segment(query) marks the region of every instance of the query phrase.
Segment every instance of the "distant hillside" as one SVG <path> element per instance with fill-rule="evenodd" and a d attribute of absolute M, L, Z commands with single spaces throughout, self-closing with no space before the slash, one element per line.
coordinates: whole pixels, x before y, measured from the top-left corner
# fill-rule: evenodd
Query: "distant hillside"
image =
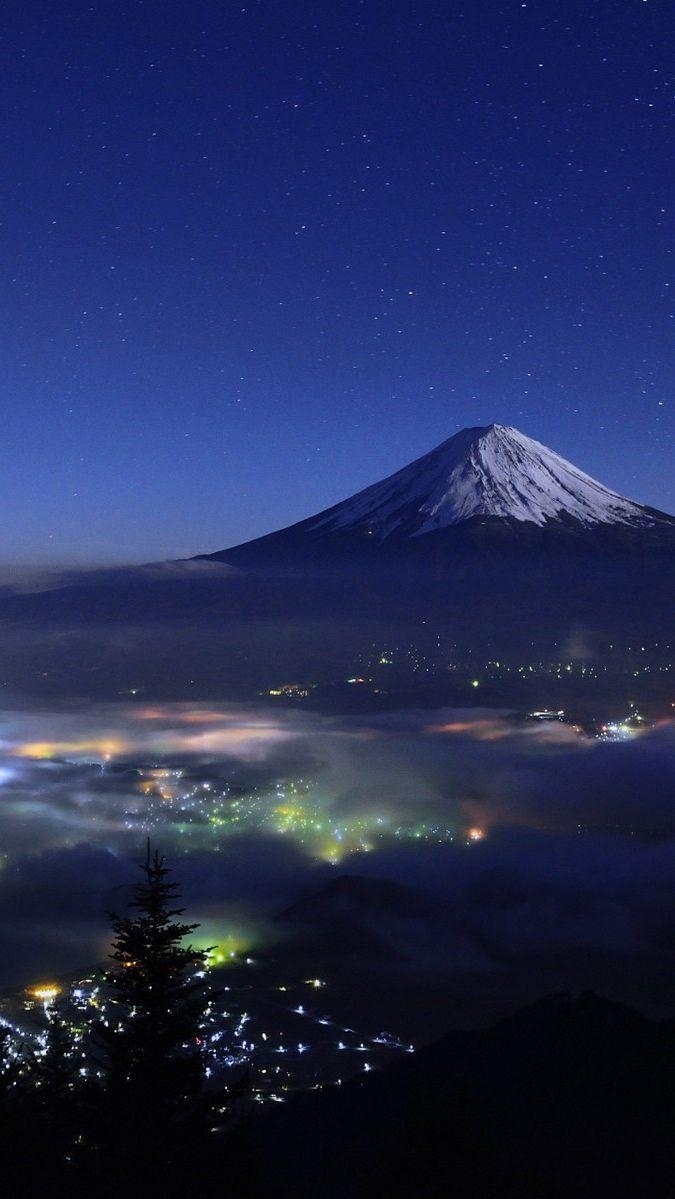
<path fill-rule="evenodd" d="M 276 1195 L 281 1199 L 404 1199 L 639 1199 L 673 1199 L 675 1172 L 675 1022 L 652 1022 L 634 1011 L 591 994 L 551 996 L 484 1031 L 450 1033 L 439 1042 L 376 1075 L 366 1075 L 340 1088 L 299 1098 L 282 1109 L 258 1118 L 251 1135 L 250 1196 Z"/>

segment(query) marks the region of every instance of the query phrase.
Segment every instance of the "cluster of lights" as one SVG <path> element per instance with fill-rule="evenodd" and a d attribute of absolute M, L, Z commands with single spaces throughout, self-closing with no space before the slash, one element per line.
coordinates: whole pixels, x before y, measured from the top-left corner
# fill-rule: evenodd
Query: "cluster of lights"
<path fill-rule="evenodd" d="M 30 988 L 28 993 L 31 998 L 41 1003 L 46 1007 L 52 1005 L 60 993 L 60 989 L 58 985 L 49 983 L 51 984 L 42 984 Z"/>
<path fill-rule="evenodd" d="M 331 987 L 326 979 L 317 976 L 275 984 L 263 983 L 256 992 L 254 971 L 252 984 L 219 987 L 207 1007 L 201 1022 L 198 1042 L 206 1081 L 218 1086 L 228 1071 L 245 1069 L 252 1079 L 254 1097 L 260 1102 L 283 1102 L 291 1090 L 341 1084 L 345 1078 L 360 1071 L 368 1072 L 390 1060 L 393 1055 L 414 1050 L 388 1031 L 365 1037 L 313 1004 Z M 2 1024 L 10 1033 L 7 1061 L 17 1063 L 17 1077 L 30 1068 L 30 1060 L 42 1058 L 48 1051 L 48 1029 L 56 1011 L 70 1038 L 69 1054 L 80 1077 L 101 1075 L 90 1033 L 100 1023 L 110 1029 L 119 1026 L 117 1000 L 109 994 L 102 977 L 91 977 L 66 984 L 43 982 L 25 989 L 23 1011 L 13 1023 L 3 1017 Z M 213 953 L 206 968 L 219 969 L 223 964 L 220 953 Z M 255 966 L 253 958 L 237 956 L 237 964 Z M 239 1007 L 238 995 L 246 996 L 247 1009 Z M 204 971 L 197 971 L 194 978 L 203 979 Z M 227 949 L 227 963 L 232 951 Z"/>
<path fill-rule="evenodd" d="M 529 660 L 506 660 L 501 657 L 481 660 L 470 654 L 460 654 L 455 643 L 445 641 L 441 633 L 432 634 L 430 630 L 424 643 L 404 643 L 383 648 L 376 644 L 360 658 L 363 669 L 376 672 L 378 667 L 396 665 L 400 670 L 433 674 L 449 671 L 455 674 L 464 675 L 473 687 L 475 679 L 499 679 L 505 675 L 542 676 L 560 679 L 572 676 L 582 679 L 595 679 L 616 671 L 636 677 L 643 673 L 670 673 L 675 667 L 672 645 L 662 643 L 620 646 L 613 643 L 605 645 L 593 661 L 578 659 L 533 658 Z"/>
<path fill-rule="evenodd" d="M 210 833 L 210 839 L 254 832 L 287 836 L 303 846 L 308 853 L 320 860 L 336 865 L 349 855 L 370 852 L 390 840 L 444 842 L 453 841 L 457 830 L 439 822 L 423 821 L 400 823 L 383 814 L 362 814 L 351 817 L 336 816 L 311 782 L 301 779 L 279 783 L 269 790 L 253 788 L 245 794 L 232 796 L 227 785 L 186 779 L 184 771 L 154 768 L 139 771 L 138 791 L 144 802 L 126 812 L 126 827 L 150 829 L 170 823 L 180 834 L 196 838 Z"/>
<path fill-rule="evenodd" d="M 610 721 L 601 725 L 599 730 L 598 737 L 603 740 L 620 741 L 629 739 L 644 731 L 646 724 L 645 718 L 636 711 L 621 721 Z"/>

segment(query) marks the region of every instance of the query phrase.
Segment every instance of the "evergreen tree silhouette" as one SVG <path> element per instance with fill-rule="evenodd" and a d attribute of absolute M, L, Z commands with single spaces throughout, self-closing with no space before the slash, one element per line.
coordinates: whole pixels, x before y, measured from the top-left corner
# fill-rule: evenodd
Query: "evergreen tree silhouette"
<path fill-rule="evenodd" d="M 208 952 L 183 943 L 199 926 L 180 919 L 185 909 L 177 905 L 178 885 L 168 880 L 169 869 L 157 851 L 152 854 L 149 840 L 146 858 L 141 867 L 144 877 L 135 889 L 131 916 L 110 915 L 114 937 L 110 957 L 114 964 L 105 975 L 111 995 L 100 1036 L 106 1053 L 105 1123 L 111 1151 L 153 1163 L 172 1161 L 188 1142 L 200 1139 L 208 1107 L 201 1094 L 205 1068 L 202 1060 L 203 1024 L 209 1003 L 209 990 L 204 981 Z"/>

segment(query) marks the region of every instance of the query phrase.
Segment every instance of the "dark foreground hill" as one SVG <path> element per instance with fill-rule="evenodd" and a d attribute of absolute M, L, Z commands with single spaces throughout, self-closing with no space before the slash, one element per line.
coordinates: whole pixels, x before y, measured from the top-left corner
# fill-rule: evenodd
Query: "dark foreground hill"
<path fill-rule="evenodd" d="M 379 1199 L 446 1199 L 638 1199 L 670 1199 L 675 1193 L 675 1022 L 654 1022 L 624 1007 L 588 994 L 551 996 L 484 1031 L 455 1032 L 378 1075 L 369 1074 L 331 1092 L 306 1094 L 274 1112 L 261 1115 L 250 1129 L 240 1194 L 256 1198 L 273 1194 L 280 1199 Z"/>

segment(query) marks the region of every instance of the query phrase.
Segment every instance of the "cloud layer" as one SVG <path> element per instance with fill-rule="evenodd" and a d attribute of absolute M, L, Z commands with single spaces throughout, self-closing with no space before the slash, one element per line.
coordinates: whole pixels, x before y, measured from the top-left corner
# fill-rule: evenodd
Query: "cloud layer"
<path fill-rule="evenodd" d="M 639 988 L 657 1009 L 673 980 L 675 928 L 675 726 L 666 723 L 625 744 L 604 744 L 579 735 L 566 725 L 527 723 L 490 711 L 403 712 L 371 718 L 324 717 L 263 707 L 128 704 L 1 714 L 0 800 L 3 864 L 0 874 L 0 983 L 28 981 L 38 975 L 87 965 L 105 951 L 108 909 L 124 906 L 148 832 L 175 864 L 191 911 L 211 930 L 237 929 L 253 942 L 271 939 L 270 920 L 287 904 L 322 887 L 340 871 L 395 879 L 425 899 L 425 914 L 401 925 L 379 916 L 381 936 L 392 941 L 409 967 L 455 978 L 468 1004 L 472 988 L 502 987 L 505 994 L 567 982 L 597 985 L 634 999 Z"/>

